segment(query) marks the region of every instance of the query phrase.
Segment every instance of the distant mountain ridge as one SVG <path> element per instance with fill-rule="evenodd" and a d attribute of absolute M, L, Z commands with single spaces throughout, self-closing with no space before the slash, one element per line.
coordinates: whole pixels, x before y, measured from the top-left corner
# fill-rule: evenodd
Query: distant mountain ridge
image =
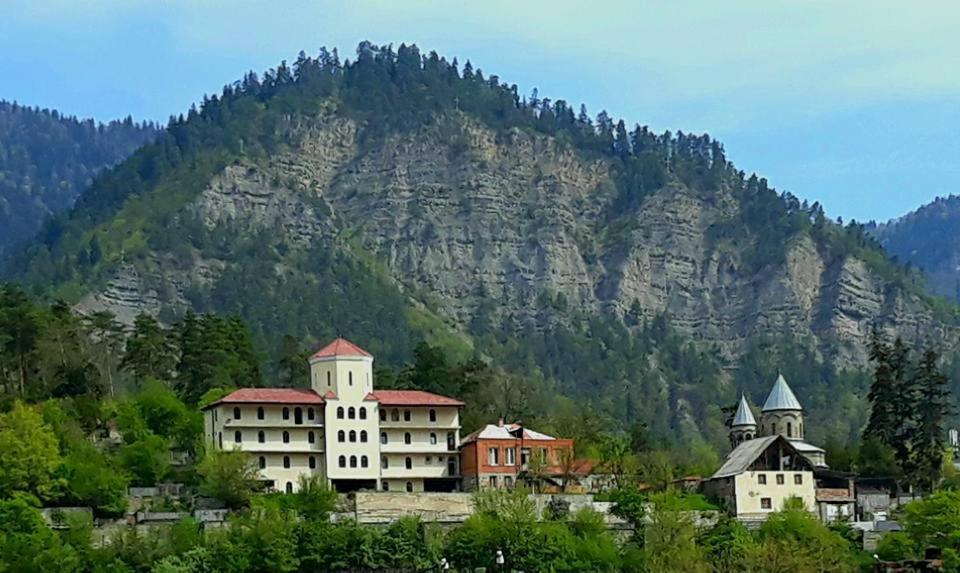
<path fill-rule="evenodd" d="M 137 124 L 130 118 L 105 124 L 63 115 L 57 112 L 0 100 L 0 254 L 33 237 L 50 215 L 70 208 L 79 194 L 101 170 L 119 162 L 156 135 L 158 128 L 150 123 Z"/>
<path fill-rule="evenodd" d="M 692 436 L 722 419 L 717 407 L 738 388 L 761 393 L 782 366 L 802 401 L 823 415 L 822 431 L 850 434 L 861 424 L 863 380 L 840 370 L 866 364 L 866 342 L 874 325 L 911 340 L 956 343 L 956 309 L 934 305 L 921 291 L 919 275 L 893 263 L 860 225 L 837 226 L 819 208 L 778 192 L 727 162 L 722 145 L 708 136 L 632 129 L 602 112 L 594 118 L 560 100 L 524 98 L 498 78 L 406 45 L 394 50 L 363 43 L 354 61 L 342 62 L 334 50 L 243 79 L 171 123 L 158 139 L 97 178 L 73 210 L 48 223 L 39 240 L 9 264 L 9 277 L 70 300 L 86 311 L 111 310 L 128 322 L 142 310 L 172 321 L 187 309 L 238 314 L 249 322 L 263 344 L 289 334 L 302 341 L 329 338 L 342 331 L 389 365 L 407 360 L 418 339 L 426 339 L 462 356 L 490 357 L 506 368 L 545 377 L 565 394 L 597 401 L 610 416 L 632 423 L 642 419 L 658 432 Z"/>
<path fill-rule="evenodd" d="M 902 262 L 910 264 L 922 270 L 926 274 L 931 292 L 960 304 L 960 196 L 952 195 L 939 198 L 901 217 L 882 224 L 871 224 L 868 231 L 875 236 L 888 252 Z"/>

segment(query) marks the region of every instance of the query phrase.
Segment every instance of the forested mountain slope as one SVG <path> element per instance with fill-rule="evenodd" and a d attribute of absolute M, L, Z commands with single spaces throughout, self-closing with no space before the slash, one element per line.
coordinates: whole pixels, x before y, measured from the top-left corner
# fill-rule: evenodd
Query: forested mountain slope
<path fill-rule="evenodd" d="M 0 101 L 0 255 L 15 245 L 33 237 L 50 215 L 68 209 L 97 173 L 127 157 L 136 149 L 156 135 L 158 129 L 151 124 L 136 124 L 130 118 L 105 124 L 64 116 L 54 111 L 21 106 L 15 103 Z"/>
<path fill-rule="evenodd" d="M 765 181 L 738 171 L 711 137 L 628 128 L 601 112 L 595 119 L 563 102 L 522 96 L 495 77 L 404 45 L 397 52 L 362 43 L 353 62 L 341 62 L 334 51 L 244 79 L 171 124 L 164 135 L 97 180 L 72 211 L 49 224 L 39 241 L 9 265 L 14 279 L 78 303 L 86 311 L 109 309 L 128 322 L 143 309 L 169 321 L 189 309 L 239 314 L 265 343 L 286 334 L 308 341 L 345 333 L 389 364 L 404 361 L 421 338 L 466 357 L 475 352 L 511 369 L 542 378 L 568 395 L 590 398 L 602 412 L 628 424 L 644 421 L 659 435 L 723 441 L 719 404 L 733 399 L 735 386 L 760 397 L 781 367 L 814 415 L 811 434 L 849 436 L 862 424 L 862 375 L 840 368 L 865 364 L 865 343 L 873 324 L 913 340 L 955 341 L 954 309 L 936 307 L 921 294 L 921 278 L 888 261 L 880 247 L 857 226 L 839 227 L 825 218 L 821 209 L 778 194 Z"/>
<path fill-rule="evenodd" d="M 927 277 L 931 292 L 960 303 L 960 197 L 952 195 L 944 198 L 939 198 L 900 218 L 878 225 L 870 225 L 869 230 L 889 253 L 904 263 L 908 263 L 923 270 Z"/>

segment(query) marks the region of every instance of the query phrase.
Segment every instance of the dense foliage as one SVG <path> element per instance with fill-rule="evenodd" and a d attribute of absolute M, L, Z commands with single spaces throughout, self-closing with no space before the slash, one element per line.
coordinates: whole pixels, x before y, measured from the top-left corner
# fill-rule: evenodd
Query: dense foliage
<path fill-rule="evenodd" d="M 61 212 L 71 207 L 78 196 L 100 171 L 119 162 L 156 135 L 158 128 L 151 123 L 137 124 L 130 118 L 105 124 L 64 116 L 55 111 L 27 107 L 0 100 L 0 255 L 14 246 L 32 237 L 51 214 Z"/>

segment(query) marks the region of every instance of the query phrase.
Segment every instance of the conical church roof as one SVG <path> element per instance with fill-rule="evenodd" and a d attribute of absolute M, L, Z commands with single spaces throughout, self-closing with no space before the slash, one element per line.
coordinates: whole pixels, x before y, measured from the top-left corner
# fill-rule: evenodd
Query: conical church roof
<path fill-rule="evenodd" d="M 746 400 L 745 395 L 741 394 L 741 398 L 739 402 L 738 407 L 731 425 L 731 427 L 746 426 L 756 426 L 756 422 L 751 410 Z"/>
<path fill-rule="evenodd" d="M 782 375 L 778 373 L 778 377 L 762 408 L 762 411 L 787 410 L 794 410 L 801 411 L 802 407 Z"/>

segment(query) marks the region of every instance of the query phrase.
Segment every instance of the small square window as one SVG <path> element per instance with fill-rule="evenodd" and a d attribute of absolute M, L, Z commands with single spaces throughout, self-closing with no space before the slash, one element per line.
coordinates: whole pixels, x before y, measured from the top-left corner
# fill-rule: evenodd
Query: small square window
<path fill-rule="evenodd" d="M 783 474 L 777 474 L 776 477 L 776 481 L 777 485 L 782 485 L 785 483 L 785 479 Z"/>
<path fill-rule="evenodd" d="M 761 508 L 767 510 L 772 509 L 772 502 L 771 498 L 761 498 Z"/>
<path fill-rule="evenodd" d="M 758 484 L 763 485 L 767 484 L 767 476 L 764 474 L 759 474 L 758 477 Z"/>
<path fill-rule="evenodd" d="M 803 477 L 802 474 L 795 474 L 794 477 L 794 483 L 797 485 L 802 485 L 803 481 Z"/>

